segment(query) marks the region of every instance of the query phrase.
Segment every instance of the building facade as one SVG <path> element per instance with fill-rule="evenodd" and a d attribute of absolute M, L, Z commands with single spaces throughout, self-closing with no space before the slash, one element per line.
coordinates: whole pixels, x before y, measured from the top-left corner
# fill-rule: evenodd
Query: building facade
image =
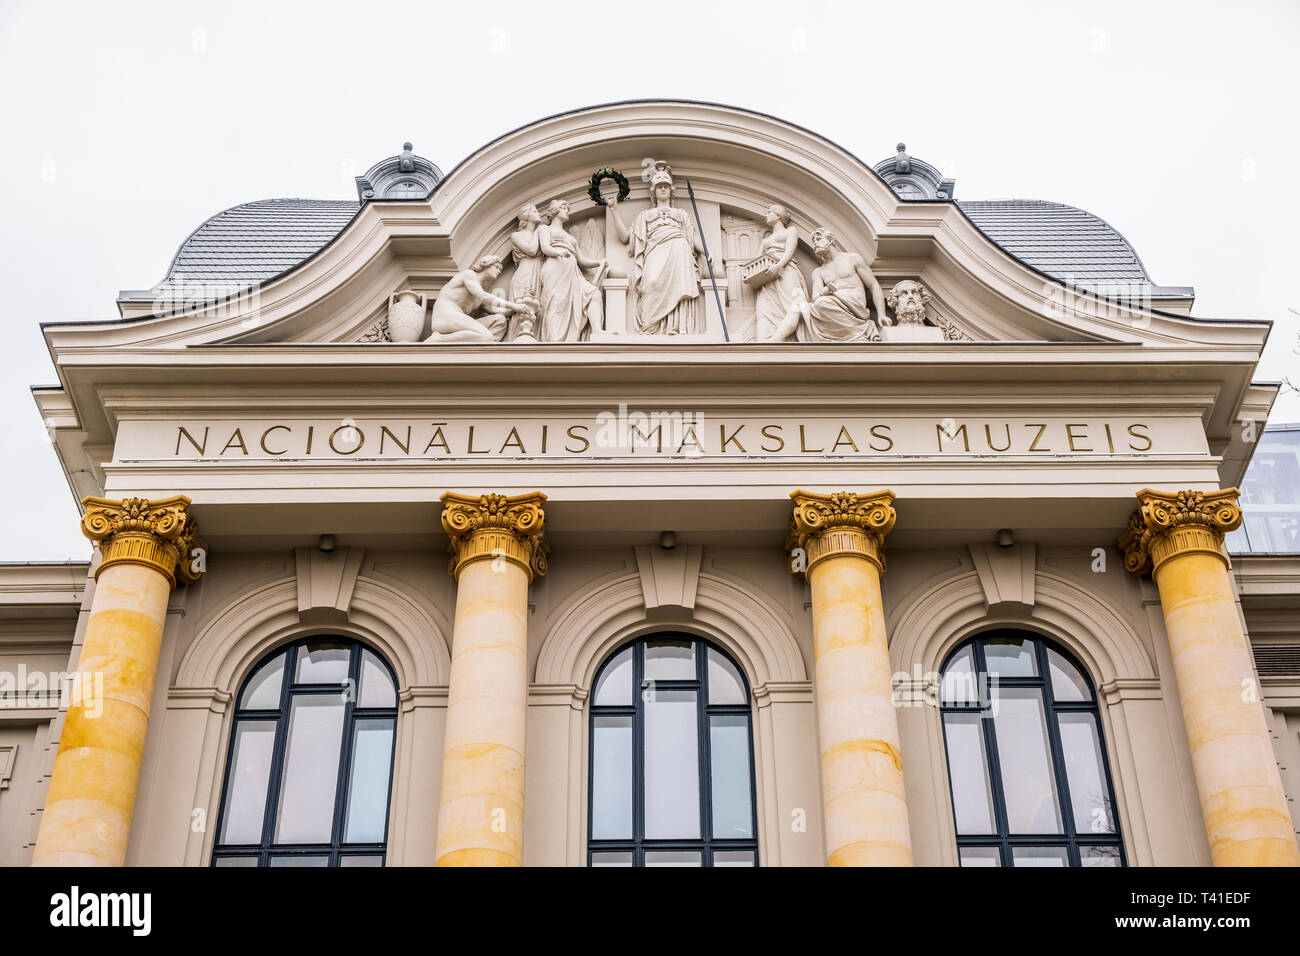
<path fill-rule="evenodd" d="M 34 391 L 96 552 L 89 563 L 0 567 L 0 863 L 8 865 L 1295 865 L 1300 762 L 1300 431 L 1265 428 L 1277 386 L 1252 382 L 1269 324 L 1192 316 L 1192 288 L 1153 283 L 1129 242 L 1100 218 L 1058 203 L 957 200 L 955 183 L 904 149 L 872 168 L 818 135 L 769 116 L 699 103 L 634 101 L 549 117 L 495 139 L 447 174 L 408 146 L 358 179 L 358 201 L 268 199 L 218 213 L 186 239 L 161 284 L 119 296 L 120 319 L 44 327 L 60 381 Z"/>

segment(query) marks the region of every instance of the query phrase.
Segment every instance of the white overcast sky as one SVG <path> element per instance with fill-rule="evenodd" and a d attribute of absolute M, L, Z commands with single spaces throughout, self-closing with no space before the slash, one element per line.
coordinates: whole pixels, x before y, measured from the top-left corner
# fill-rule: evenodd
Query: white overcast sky
<path fill-rule="evenodd" d="M 896 141 L 957 179 L 957 198 L 1035 198 L 1074 204 L 1106 218 L 1132 241 L 1157 283 L 1196 286 L 1198 316 L 1270 319 L 1276 323 L 1257 379 L 1300 378 L 1296 355 L 1298 289 L 1300 2 L 861 3 L 781 2 L 497 3 L 58 2 L 0 0 L 0 275 L 5 293 L 0 358 L 0 416 L 5 436 L 0 488 L 9 507 L 0 528 L 0 561 L 85 559 L 91 548 L 78 532 L 76 509 L 31 399 L 29 385 L 56 383 L 39 322 L 115 318 L 117 290 L 147 288 L 162 277 L 177 247 L 203 219 L 234 204 L 271 197 L 356 198 L 353 177 L 409 141 L 445 171 L 505 131 L 555 112 L 624 98 L 696 98 L 764 111 L 819 132 L 872 163 L 892 154 Z M 1300 401 L 1294 395 L 1276 405 L 1273 421 L 1300 421 Z"/>

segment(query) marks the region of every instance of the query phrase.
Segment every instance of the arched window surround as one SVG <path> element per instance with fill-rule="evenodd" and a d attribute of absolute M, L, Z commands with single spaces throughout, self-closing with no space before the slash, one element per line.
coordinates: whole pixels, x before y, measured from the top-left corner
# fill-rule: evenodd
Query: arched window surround
<path fill-rule="evenodd" d="M 232 715 L 218 791 L 219 809 L 213 835 L 211 866 L 281 866 L 285 865 L 382 866 L 387 863 L 397 747 L 398 682 L 395 670 L 382 650 L 344 631 L 314 629 L 297 633 L 262 652 L 243 675 L 232 703 Z M 283 826 L 279 807 L 284 791 L 295 703 L 305 700 L 341 704 L 337 730 L 340 742 L 334 778 L 328 838 L 306 842 L 277 839 Z M 241 724 L 273 725 L 273 738 L 262 801 L 262 819 L 259 840 L 226 839 L 227 817 L 231 815 L 234 768 Z M 346 833 L 353 794 L 361 793 L 360 785 L 380 779 L 374 774 L 362 777 L 362 755 L 385 767 L 387 788 L 382 794 L 382 817 L 371 792 L 371 823 L 361 835 Z M 328 675 L 312 669 L 308 649 L 329 645 L 346 650 L 346 663 L 336 661 Z M 251 696 L 253 682 L 269 671 L 281 671 L 274 700 L 269 690 Z M 361 734 L 370 734 L 371 743 L 361 745 Z M 326 759 L 333 758 L 333 749 L 327 747 Z"/>
<path fill-rule="evenodd" d="M 651 865 L 759 866 L 759 816 L 755 746 L 755 714 L 751 679 L 728 646 L 711 637 L 681 629 L 646 629 L 608 648 L 594 670 L 586 723 L 585 843 L 587 865 Z M 648 704 L 673 694 L 696 694 L 694 741 L 698 763 L 699 832 L 697 838 L 647 838 L 646 783 L 646 747 Z M 624 721 L 631 725 L 632 749 L 631 756 L 632 830 L 629 838 L 596 835 L 597 725 L 602 720 Z M 737 837 L 718 836 L 716 832 L 712 762 L 714 755 L 711 731 L 715 717 L 734 722 L 743 719 L 745 732 L 747 835 Z M 692 678 L 647 680 L 646 648 L 654 643 L 674 641 L 691 644 L 694 668 Z M 599 703 L 603 679 L 620 662 L 630 669 L 632 696 L 628 702 L 612 705 Z M 743 692 L 743 702 L 711 703 L 710 676 L 716 661 L 733 672 Z M 664 862 L 674 854 L 698 855 L 698 862 Z"/>
<path fill-rule="evenodd" d="M 968 865 L 964 851 L 976 848 L 978 855 L 991 854 L 997 862 L 982 865 L 1034 865 L 1016 855 L 1031 849 L 1062 851 L 1066 866 L 1090 865 L 1080 857 L 1114 851 L 1115 857 L 1108 865 L 1127 866 L 1124 832 L 1111 766 L 1105 709 L 1086 656 L 1081 656 L 1069 643 L 1016 622 L 996 623 L 949 637 L 941 663 L 939 735 L 952 810 L 948 823 L 954 828 L 960 865 Z M 1058 824 L 1054 831 L 1013 831 L 1009 823 L 1006 787 L 1002 778 L 1003 748 L 989 705 L 987 684 L 978 701 L 955 697 L 949 684 L 950 670 L 959 657 L 965 657 L 976 675 L 990 673 L 986 647 L 1016 640 L 1026 642 L 1032 651 L 1033 675 L 997 675 L 998 689 L 1042 702 L 1047 749 L 1046 758 L 1055 799 Z M 981 714 L 979 721 L 980 755 L 995 823 L 990 833 L 963 832 L 961 826 L 948 716 Z M 1060 717 L 1064 715 L 1086 715 L 1095 731 L 1096 759 L 1104 786 L 1103 798 L 1110 829 L 1084 828 L 1077 819 L 1076 796 L 1072 792 Z M 1086 699 L 1058 699 L 1054 690 L 1056 665 L 1061 660 L 1086 685 Z"/>

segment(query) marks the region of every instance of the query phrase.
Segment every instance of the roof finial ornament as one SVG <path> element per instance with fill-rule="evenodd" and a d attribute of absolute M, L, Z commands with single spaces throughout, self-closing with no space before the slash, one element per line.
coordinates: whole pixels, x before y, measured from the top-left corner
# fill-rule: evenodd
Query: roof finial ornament
<path fill-rule="evenodd" d="M 425 199 L 444 177 L 440 169 L 426 158 L 413 153 L 413 143 L 405 141 L 401 153 L 385 158 L 373 166 L 363 175 L 356 178 L 359 199 L 364 203 L 373 200 L 412 199 Z"/>
<path fill-rule="evenodd" d="M 911 159 L 906 150 L 906 144 L 900 141 L 897 145 L 897 154 L 894 160 L 894 172 L 901 174 L 906 174 L 911 172 Z"/>

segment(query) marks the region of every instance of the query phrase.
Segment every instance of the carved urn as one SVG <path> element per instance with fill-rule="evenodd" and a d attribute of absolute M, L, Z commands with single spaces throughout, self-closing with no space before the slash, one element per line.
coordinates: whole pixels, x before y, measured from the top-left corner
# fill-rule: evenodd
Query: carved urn
<path fill-rule="evenodd" d="M 424 295 L 411 290 L 404 290 L 390 296 L 388 311 L 388 320 L 390 337 L 393 342 L 406 343 L 418 342 L 422 336 L 425 318 L 426 300 Z"/>

